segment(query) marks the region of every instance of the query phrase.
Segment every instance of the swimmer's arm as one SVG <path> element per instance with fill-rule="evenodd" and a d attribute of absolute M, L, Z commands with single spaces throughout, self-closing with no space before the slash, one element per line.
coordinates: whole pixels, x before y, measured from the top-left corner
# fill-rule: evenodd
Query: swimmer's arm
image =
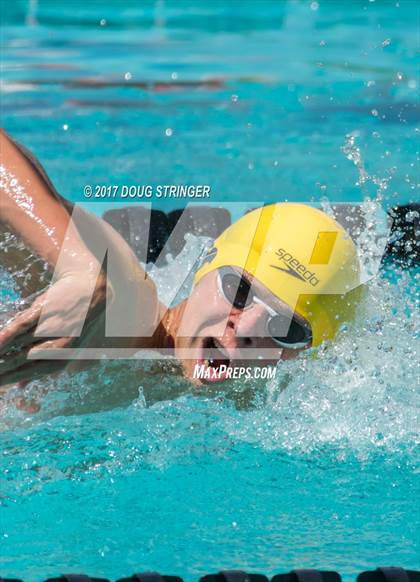
<path fill-rule="evenodd" d="M 51 186 L 4 131 L 0 131 L 0 161 L 1 165 L 0 212 L 0 220 L 25 241 L 37 255 L 46 261 L 50 267 L 55 268 L 63 243 L 66 237 L 65 247 L 71 249 L 66 260 L 59 263 L 63 272 L 56 273 L 60 276 L 71 271 L 81 271 L 88 273 L 97 270 L 97 262 L 95 258 L 85 245 L 76 229 L 71 226 L 69 213 Z"/>
<path fill-rule="evenodd" d="M 98 248 L 111 248 L 120 268 L 111 284 L 115 287 L 130 284 L 138 287 L 137 291 L 156 296 L 156 291 L 152 282 L 146 275 L 129 245 L 110 225 L 98 217 L 79 208 L 77 226 L 70 219 L 74 206 L 57 192 L 38 160 L 24 147 L 16 143 L 0 128 L 0 161 L 8 174 L 12 173 L 24 189 L 26 197 L 19 193 L 5 182 L 5 186 L 0 191 L 0 222 L 4 222 L 29 245 L 36 255 L 46 260 L 49 266 L 56 269 L 55 274 L 59 276 L 69 272 L 82 271 L 86 276 L 88 272 L 97 273 L 98 266 L 96 254 Z M 64 249 L 66 256 L 64 268 L 61 261 L 57 264 L 57 259 Z"/>
<path fill-rule="evenodd" d="M 118 233 L 108 224 L 96 216 L 80 210 L 76 228 L 69 218 L 74 206 L 57 193 L 37 160 L 24 148 L 16 144 L 4 132 L 0 132 L 0 161 L 6 173 L 15 175 L 8 180 L 1 180 L 3 185 L 0 191 L 0 221 L 16 232 L 40 256 L 55 270 L 56 281 L 46 293 L 37 298 L 30 308 L 19 314 L 0 331 L 0 354 L 4 354 L 12 348 L 19 349 L 19 354 L 2 356 L 0 367 L 0 384 L 17 370 L 18 376 L 13 376 L 13 381 L 31 376 L 39 368 L 39 373 L 48 373 L 51 369 L 48 362 L 42 361 L 25 364 L 26 356 L 34 349 L 89 345 L 107 345 L 112 338 L 105 342 L 101 341 L 107 293 L 114 306 L 122 305 L 125 311 L 129 310 L 132 321 L 142 322 L 141 328 L 153 328 L 159 319 L 160 307 L 155 286 L 140 267 L 134 253 Z M 101 272 L 96 280 L 99 264 L 95 255 L 98 246 L 111 249 L 115 260 L 112 279 Z M 56 340 L 41 344 L 39 338 L 34 335 L 40 313 L 46 303 L 52 306 L 53 312 L 41 325 L 43 336 L 60 337 Z M 88 326 L 80 338 L 67 337 L 71 330 L 80 320 L 77 316 L 88 304 L 86 322 Z M 136 346 L 136 338 L 131 336 L 127 338 L 117 338 L 117 346 Z M 67 250 L 65 263 L 57 268 L 64 246 Z M 17 190 L 13 179 L 17 179 L 24 191 Z"/>
<path fill-rule="evenodd" d="M 7 382 L 5 374 L 17 368 L 28 368 L 28 374 L 39 368 L 44 370 L 48 362 L 25 362 L 32 349 L 59 348 L 75 345 L 74 330 L 79 328 L 82 316 L 88 328 L 101 319 L 105 309 L 107 293 L 110 288 L 97 260 L 87 247 L 70 219 L 70 215 L 62 200 L 56 193 L 43 172 L 34 163 L 4 132 L 0 132 L 0 222 L 19 236 L 39 256 L 46 261 L 55 275 L 55 282 L 46 292 L 36 298 L 28 308 L 14 316 L 0 331 L 0 384 Z M 41 312 L 45 315 L 42 324 L 37 326 Z M 85 337 L 76 338 L 79 346 Z M 52 367 L 48 366 L 47 373 Z"/>

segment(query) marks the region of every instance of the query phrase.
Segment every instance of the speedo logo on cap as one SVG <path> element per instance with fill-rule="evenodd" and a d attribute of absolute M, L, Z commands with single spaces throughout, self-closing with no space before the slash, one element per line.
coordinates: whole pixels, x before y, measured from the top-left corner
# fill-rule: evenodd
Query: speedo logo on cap
<path fill-rule="evenodd" d="M 277 256 L 285 265 L 285 267 L 281 267 L 276 265 L 270 265 L 274 268 L 281 271 L 286 273 L 304 282 L 308 282 L 314 287 L 318 285 L 319 279 L 315 276 L 314 272 L 309 271 L 305 265 L 301 263 L 290 253 L 281 248 L 276 251 Z"/>

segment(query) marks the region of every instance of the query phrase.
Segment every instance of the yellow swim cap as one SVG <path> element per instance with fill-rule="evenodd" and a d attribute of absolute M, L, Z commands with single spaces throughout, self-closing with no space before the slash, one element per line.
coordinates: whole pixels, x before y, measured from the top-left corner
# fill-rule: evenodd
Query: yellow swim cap
<path fill-rule="evenodd" d="M 319 346 L 324 340 L 333 339 L 341 325 L 352 318 L 362 291 L 359 262 L 355 245 L 343 227 L 327 214 L 307 205 L 295 203 L 278 203 L 254 210 L 245 215 L 223 232 L 216 240 L 213 247 L 195 277 L 195 285 L 206 274 L 223 266 L 236 266 L 250 274 L 263 284 L 276 296 L 309 322 L 312 329 L 312 346 Z"/>

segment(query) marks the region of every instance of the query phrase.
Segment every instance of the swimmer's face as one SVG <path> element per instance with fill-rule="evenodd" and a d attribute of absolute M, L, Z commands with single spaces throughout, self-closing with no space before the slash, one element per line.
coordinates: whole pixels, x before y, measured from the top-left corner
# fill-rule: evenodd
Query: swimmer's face
<path fill-rule="evenodd" d="M 282 320 L 289 322 L 293 314 L 290 309 L 258 281 L 246 275 L 243 277 L 251 289 L 246 306 L 235 305 L 238 295 L 234 293 L 235 301 L 229 301 L 226 295 L 226 283 L 239 281 L 241 274 L 238 268 L 228 268 L 232 275 L 231 279 L 222 279 L 223 275 L 222 270 L 210 272 L 201 279 L 184 305 L 182 316 L 175 340 L 175 356 L 182 361 L 185 375 L 195 382 L 194 373 L 196 366 L 204 366 L 206 370 L 210 368 L 206 381 L 222 381 L 230 378 L 228 369 L 239 367 L 248 367 L 265 366 L 283 360 L 295 358 L 303 350 L 311 346 L 310 338 L 303 346 L 293 347 L 280 346 L 271 336 L 272 328 L 269 323 L 274 313 L 282 315 Z M 302 317 L 295 315 L 297 321 L 309 330 L 309 325 Z M 214 369 L 227 372 L 213 374 Z"/>

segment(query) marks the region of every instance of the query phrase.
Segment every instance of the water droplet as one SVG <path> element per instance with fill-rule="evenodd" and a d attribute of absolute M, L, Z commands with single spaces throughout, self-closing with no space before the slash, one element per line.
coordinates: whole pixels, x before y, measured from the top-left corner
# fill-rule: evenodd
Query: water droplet
<path fill-rule="evenodd" d="M 174 71 L 171 75 L 171 79 L 175 80 L 178 79 L 178 74 L 175 72 Z"/>
<path fill-rule="evenodd" d="M 406 213 L 405 217 L 408 222 L 413 222 L 417 219 L 419 218 L 419 212 L 415 211 L 410 211 Z"/>
<path fill-rule="evenodd" d="M 102 18 L 100 21 L 100 26 L 106 26 L 107 22 L 106 19 Z"/>
<path fill-rule="evenodd" d="M 130 80 L 132 78 L 132 74 L 130 72 L 126 72 L 124 76 L 125 80 Z"/>
<path fill-rule="evenodd" d="M 238 101 L 238 95 L 234 94 L 231 97 L 231 101 L 235 103 Z"/>
<path fill-rule="evenodd" d="M 385 47 L 390 45 L 391 44 L 391 40 L 392 39 L 389 38 L 385 39 L 382 43 L 382 47 Z"/>
<path fill-rule="evenodd" d="M 398 80 L 402 80 L 403 78 L 403 74 L 401 72 L 397 72 L 396 76 Z"/>
<path fill-rule="evenodd" d="M 169 137 L 173 135 L 173 130 L 170 128 L 166 128 L 165 133 L 165 135 Z"/>
<path fill-rule="evenodd" d="M 373 116 L 377 117 L 378 115 L 378 111 L 376 109 L 372 109 L 371 112 Z"/>
<path fill-rule="evenodd" d="M 67 131 L 69 128 L 68 124 L 63 124 L 62 128 L 63 128 L 64 131 Z"/>

